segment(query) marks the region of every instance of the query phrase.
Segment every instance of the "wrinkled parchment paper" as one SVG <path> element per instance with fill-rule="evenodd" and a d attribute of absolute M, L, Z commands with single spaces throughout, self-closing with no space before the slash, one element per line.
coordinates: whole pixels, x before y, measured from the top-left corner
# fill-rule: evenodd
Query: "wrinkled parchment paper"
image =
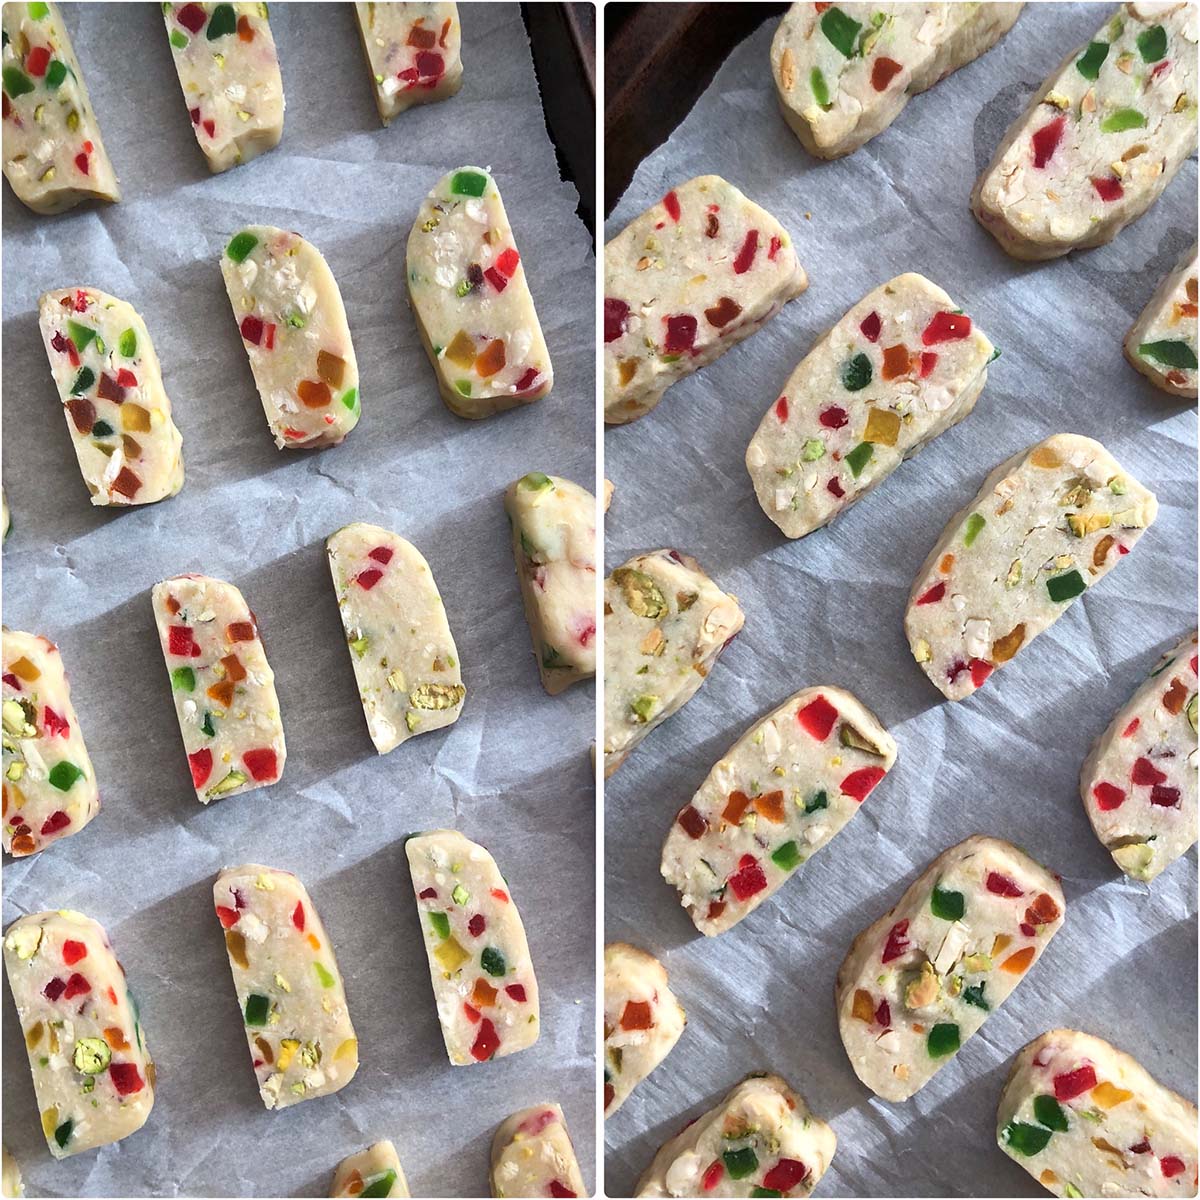
<path fill-rule="evenodd" d="M 383 1137 L 394 1140 L 415 1195 L 486 1195 L 489 1143 L 496 1125 L 515 1108 L 553 1099 L 563 1104 L 586 1178 L 593 1180 L 593 810 L 589 761 L 594 685 L 583 684 L 552 700 L 540 687 L 520 600 L 501 494 L 509 481 L 534 468 L 593 485 L 593 258 L 572 185 L 560 182 L 517 5 L 463 5 L 465 83 L 459 95 L 379 126 L 350 4 L 271 6 L 288 107 L 282 145 L 248 165 L 212 178 L 194 141 L 157 4 L 67 6 L 65 14 L 126 199 L 118 206 L 34 218 L 4 188 L 4 480 L 17 526 L 4 551 L 4 621 L 59 641 L 104 802 L 92 826 L 33 858 L 4 864 L 4 924 L 30 909 L 76 907 L 104 923 L 137 993 L 160 1084 L 148 1126 L 124 1142 L 55 1164 L 45 1149 L 13 1004 L 4 987 L 4 1140 L 23 1168 L 31 1195 L 326 1195 L 339 1159 Z M 406 302 L 404 245 L 420 201 L 444 171 L 469 163 L 491 167 L 503 193 L 552 355 L 557 384 L 545 401 L 481 423 L 461 421 L 443 407 Z M 324 920 L 344 974 L 363 1065 L 345 1090 L 274 1114 L 259 1101 L 210 890 L 219 868 L 254 860 L 297 872 Z M 36 330 L 36 300 L 42 290 L 82 282 L 132 301 L 153 334 L 184 443 L 187 483 L 176 498 L 137 510 L 90 508 Z M 326 255 L 345 298 L 361 373 L 362 421 L 341 447 L 310 453 L 278 452 L 270 439 L 217 265 L 225 240 L 245 222 L 298 229 Z M 451 1068 L 442 1045 L 402 842 L 410 831 L 455 826 L 493 851 L 523 915 L 542 992 L 543 1035 L 534 1049 L 485 1065 Z M 203 808 L 194 800 L 152 617 L 148 590 L 158 579 L 191 569 L 236 582 L 255 611 L 277 680 L 290 756 L 280 784 Z M 366 732 L 326 562 L 323 538 L 352 519 L 381 524 L 412 540 L 430 561 L 458 644 L 468 696 L 460 722 L 377 758 Z"/>
<path fill-rule="evenodd" d="M 1124 880 L 1091 832 L 1078 795 L 1078 771 L 1092 742 L 1155 662 L 1196 620 L 1196 412 L 1154 390 L 1122 360 L 1120 341 L 1164 274 L 1196 236 L 1196 164 L 1187 163 L 1157 205 L 1109 246 L 1031 268 L 1008 258 L 968 212 L 969 191 L 1010 123 L 1070 48 L 1088 42 L 1112 6 L 1029 4 L 1001 46 L 912 101 L 892 127 L 846 160 L 825 164 L 808 157 L 778 112 L 768 58 L 774 18 L 734 51 L 672 139 L 643 163 L 607 227 L 607 239 L 673 185 L 707 171 L 724 175 L 784 222 L 812 286 L 750 340 L 669 392 L 649 417 L 606 434 L 606 472 L 618 489 L 607 521 L 609 570 L 635 551 L 669 545 L 690 553 L 744 605 L 746 624 L 691 704 L 645 742 L 608 783 L 606 809 L 606 937 L 638 944 L 662 958 L 690 1023 L 675 1051 L 607 1125 L 607 1191 L 625 1196 L 662 1142 L 751 1070 L 779 1070 L 837 1130 L 838 1149 L 819 1195 L 1039 1195 L 1039 1185 L 994 1145 L 995 1108 L 1012 1054 L 1045 1029 L 1073 1024 L 1132 1052 L 1161 1082 L 1196 1097 L 1196 850 L 1148 887 Z M 1134 554 L 968 702 L 945 703 L 910 657 L 901 622 L 912 578 L 945 525 L 1001 459 L 1059 430 L 1095 436 L 1159 496 L 1159 517 Z M 747 443 L 790 372 L 819 335 L 870 289 L 903 270 L 918 270 L 945 288 L 1002 350 L 975 411 L 828 528 L 788 543 L 759 509 L 742 460 Z M 934 1081 L 905 1105 L 879 1102 L 856 1080 L 837 1035 L 833 978 L 855 934 L 886 911 L 933 856 L 976 831 L 1021 843 L 1064 879 L 1067 921 L 1038 967 Z M 900 744 L 897 766 L 846 829 L 756 913 L 716 941 L 701 938 L 658 873 L 660 843 L 672 819 L 734 739 L 794 691 L 820 682 L 846 686 L 875 711 Z"/>

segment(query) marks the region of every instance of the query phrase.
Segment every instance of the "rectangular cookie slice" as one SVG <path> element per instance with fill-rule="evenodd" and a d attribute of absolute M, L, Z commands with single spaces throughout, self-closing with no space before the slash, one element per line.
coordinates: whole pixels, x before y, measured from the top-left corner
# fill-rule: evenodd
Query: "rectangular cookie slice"
<path fill-rule="evenodd" d="M 1166 276 L 1128 333 L 1123 344 L 1124 355 L 1131 366 L 1157 387 L 1171 394 L 1193 399 L 1197 398 L 1197 344 L 1198 276 L 1197 245 L 1193 244 L 1184 254 L 1173 271 Z"/>
<path fill-rule="evenodd" d="M 554 1102 L 523 1109 L 506 1118 L 497 1129 L 492 1142 L 490 1175 L 492 1197 L 582 1197 L 588 1194 L 567 1129 L 562 1109 Z"/>
<path fill-rule="evenodd" d="M 380 1197 L 409 1197 L 410 1193 L 398 1155 L 391 1141 L 383 1140 L 343 1160 L 336 1170 L 330 1195 L 334 1197 L 354 1197 L 363 1200 Z"/>

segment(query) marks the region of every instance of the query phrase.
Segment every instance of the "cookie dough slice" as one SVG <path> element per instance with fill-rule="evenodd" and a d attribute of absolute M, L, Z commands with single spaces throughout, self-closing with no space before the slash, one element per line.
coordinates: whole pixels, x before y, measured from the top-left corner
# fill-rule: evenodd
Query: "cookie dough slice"
<path fill-rule="evenodd" d="M 1016 1055 L 998 1105 L 997 1142 L 1003 1150 L 1055 1195 L 1067 1197 L 1116 1196 L 1192 1196 L 1197 1190 L 1197 1109 L 1189 1101 L 1158 1083 L 1135 1059 L 1100 1038 L 1072 1029 L 1054 1029 L 1033 1040 Z"/>
<path fill-rule="evenodd" d="M 1075 434 L 1057 434 L 1006 460 L 987 477 L 978 495 L 950 523 L 918 573 L 906 610 L 905 627 L 913 657 L 946 698 L 957 701 L 971 694 L 1065 612 L 1072 601 L 1100 580 L 1130 551 L 1157 516 L 1156 497 L 1127 473 L 1100 443 Z"/>
<path fill-rule="evenodd" d="M 332 1197 L 356 1197 L 360 1200 L 379 1197 L 409 1197 L 410 1193 L 398 1155 L 391 1141 L 384 1140 L 343 1160 L 336 1170 L 331 1192 Z"/>
<path fill-rule="evenodd" d="M 769 1195 L 808 1196 L 827 1170 L 837 1145 L 834 1129 L 814 1115 L 805 1102 L 779 1075 L 749 1075 L 716 1107 L 696 1120 L 662 1146 L 635 1188 L 636 1196 L 699 1196 L 744 1197 Z"/>
<path fill-rule="evenodd" d="M 660 871 L 664 879 L 679 890 L 682 903 L 699 931 L 711 937 L 731 928 L 777 891 L 804 862 L 834 838 L 891 768 L 896 758 L 896 743 L 871 712 L 847 691 L 824 685 L 801 690 L 752 728 L 716 763 L 690 803 L 679 812 L 664 842 Z"/>
<path fill-rule="evenodd" d="M 761 508 L 789 538 L 801 537 L 831 521 L 935 437 L 970 413 L 987 379 L 987 365 L 996 355 L 993 345 L 944 291 L 917 273 L 900 275 L 872 291 L 823 336 L 791 374 L 782 393 L 763 417 L 744 457 Z"/>
<path fill-rule="evenodd" d="M 686 1025 L 686 1015 L 668 984 L 668 973 L 659 960 L 642 950 L 625 943 L 610 943 L 604 949 L 604 1114 L 606 1118 L 614 1114 L 640 1082 L 656 1069 L 678 1041 Z"/>
<path fill-rule="evenodd" d="M 171 404 L 164 387 L 158 358 L 143 318 L 126 302 L 93 288 L 69 288 L 47 293 L 39 299 L 39 326 L 85 484 L 95 506 L 149 504 L 177 494 L 185 482 L 181 435 L 173 422 Z"/>
<path fill-rule="evenodd" d="M 564 1115 L 558 1104 L 548 1103 L 520 1110 L 502 1122 L 493 1138 L 490 1171 L 491 1194 L 495 1197 L 582 1197 L 588 1194 L 566 1126 Z"/>
<path fill-rule="evenodd" d="M 393 118 L 414 105 L 447 99 L 458 92 L 462 82 L 461 29 L 456 3 L 359 3 L 355 5 L 358 31 L 372 76 L 373 94 L 382 123 L 387 126 Z"/>
<path fill-rule="evenodd" d="M 15 857 L 30 856 L 59 838 L 79 832 L 98 813 L 100 804 L 96 779 L 71 698 L 65 671 L 57 646 L 44 637 L 4 628 L 2 635 L 3 665 L 3 850 Z"/>
<path fill-rule="evenodd" d="M 960 4 L 956 3 L 844 3 L 836 6 L 797 2 L 788 9 L 773 39 L 770 58 L 777 94 L 786 121 L 809 153 L 827 160 L 848 154 L 885 129 L 899 116 L 909 99 L 985 53 L 1012 27 L 1023 5 L 1019 3 Z"/>
<path fill-rule="evenodd" d="M 1131 365 L 1157 387 L 1172 394 L 1195 399 L 1197 395 L 1197 352 L 1198 274 L 1197 247 L 1194 243 L 1171 273 L 1167 275 L 1125 338 L 1124 355 Z"/>
<path fill-rule="evenodd" d="M 0 1148 L 0 1160 L 2 1164 L 0 1171 L 0 1194 L 7 1198 L 19 1198 L 25 1195 L 23 1182 L 19 1166 L 16 1160 L 6 1148 Z"/>
<path fill-rule="evenodd" d="M 543 687 L 553 696 L 574 683 L 594 676 L 596 660 L 595 531 L 595 497 L 587 490 L 567 480 L 534 471 L 511 484 L 505 493 L 505 507 L 511 524 L 517 573 Z"/>
<path fill-rule="evenodd" d="M 340 1090 L 353 1078 L 359 1064 L 357 1040 L 348 1011 L 342 978 L 327 932 L 301 881 L 289 872 L 253 863 L 223 869 L 214 883 L 214 904 L 224 935 L 240 1009 L 261 1098 L 268 1109 L 282 1108 Z"/>
<path fill-rule="evenodd" d="M 163 4 L 163 14 L 176 68 L 195 135 L 211 171 L 216 174 L 254 158 L 277 145 L 282 135 L 285 103 L 281 75 L 266 3 L 205 3 Z"/>
<path fill-rule="evenodd" d="M 411 737 L 453 724 L 461 714 L 465 696 L 457 650 L 438 589 L 427 561 L 413 545 L 386 529 L 358 522 L 334 532 L 325 545 L 359 693 L 372 742 L 382 755 Z"/>
<path fill-rule="evenodd" d="M 718 175 L 695 178 L 670 191 L 606 245 L 604 255 L 604 399 L 606 423 L 625 424 L 653 410 L 670 384 L 710 363 L 758 329 L 807 288 L 807 277 L 797 260 L 790 236 L 775 218 Z"/>
<path fill-rule="evenodd" d="M 3 4 L 3 172 L 15 194 L 29 209 L 42 214 L 60 213 L 91 199 L 119 202 L 119 184 L 108 157 L 80 68 L 57 5 L 52 2 L 13 3 Z"/>
<path fill-rule="evenodd" d="M 970 205 L 977 219 L 1011 256 L 1026 260 L 1043 260 L 1106 243 L 1152 205 L 1197 145 L 1197 7 L 1191 3 L 1125 3 L 1087 45 L 1071 52 L 1012 126 L 974 188 Z"/>
<path fill-rule="evenodd" d="M 279 448 L 310 449 L 339 444 L 357 424 L 361 415 L 358 369 L 343 301 L 336 280 L 321 253 L 300 236 L 271 226 L 246 226 L 231 239 L 221 257 L 221 270 L 270 429 Z"/>
<path fill-rule="evenodd" d="M 406 847 L 439 1018 L 448 1055 L 453 1065 L 467 1065 L 513 1054 L 536 1043 L 540 1030 L 539 993 L 523 925 L 506 883 L 490 853 L 455 830 L 438 830 L 409 837 Z"/>
<path fill-rule="evenodd" d="M 1063 921 L 1065 902 L 1058 878 L 1018 848 L 1000 839 L 976 835 L 940 854 L 910 886 L 895 907 L 857 936 L 837 974 L 836 997 L 840 1035 L 855 1073 L 870 1090 L 889 1102 L 906 1100 L 927 1084 L 1007 997 L 1042 954 Z"/>
<path fill-rule="evenodd" d="M 1154 670 L 1095 743 L 1081 771 L 1080 788 L 1085 810 L 1096 834 L 1123 872 L 1147 883 L 1191 848 L 1197 838 L 1197 636 L 1193 632 L 1159 660 Z"/>
<path fill-rule="evenodd" d="M 4 939 L 4 963 L 30 1062 L 42 1129 L 51 1155 L 59 1159 L 118 1141 L 141 1129 L 149 1116 L 155 1097 L 155 1071 L 124 972 L 101 924 L 77 912 L 65 910 L 24 915 L 9 926 Z"/>
<path fill-rule="evenodd" d="M 202 803 L 267 786 L 280 779 L 286 758 L 286 745 L 273 672 L 268 662 L 254 616 L 238 588 L 226 582 L 201 575 L 181 575 L 161 582 L 152 588 L 152 605 L 196 797 Z"/>
<path fill-rule="evenodd" d="M 701 686 L 724 647 L 741 628 L 745 617 L 735 597 L 722 591 L 694 559 L 669 548 L 631 558 L 605 581 L 605 637 L 604 760 L 606 777 L 618 768 L 638 744 L 652 731 L 686 704 Z"/>
<path fill-rule="evenodd" d="M 449 410 L 464 418 L 479 419 L 540 399 L 550 392 L 553 382 L 552 367 L 523 266 L 498 187 L 488 171 L 468 165 L 444 175 L 423 202 L 407 242 L 407 278 L 410 299 L 418 331 L 436 374 L 440 393 Z"/>

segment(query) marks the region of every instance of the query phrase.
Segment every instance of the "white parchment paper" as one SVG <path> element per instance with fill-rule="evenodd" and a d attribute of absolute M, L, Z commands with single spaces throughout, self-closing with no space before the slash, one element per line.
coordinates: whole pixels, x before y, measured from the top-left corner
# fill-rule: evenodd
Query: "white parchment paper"
<path fill-rule="evenodd" d="M 288 108 L 282 145 L 248 165 L 211 177 L 192 134 L 157 4 L 63 6 L 126 199 L 53 219 L 30 215 L 4 188 L 3 473 L 17 528 L 4 549 L 4 621 L 59 642 L 104 802 L 92 826 L 37 856 L 4 864 L 4 925 L 26 911 L 70 906 L 104 923 L 139 999 L 160 1085 L 148 1126 L 122 1143 L 56 1163 L 46 1152 L 14 1007 L 4 987 L 4 1141 L 22 1166 L 31 1195 L 326 1195 L 339 1159 L 383 1137 L 394 1140 L 415 1195 L 485 1195 L 491 1133 L 513 1109 L 547 1100 L 562 1102 L 586 1179 L 594 1179 L 593 898 L 592 683 L 551 699 L 541 689 L 521 608 L 502 496 L 508 482 L 535 468 L 593 485 L 593 257 L 573 186 L 560 181 L 517 5 L 462 5 L 464 84 L 459 96 L 379 125 L 350 4 L 272 5 Z M 461 421 L 444 408 L 406 303 L 405 243 L 421 199 L 445 171 L 468 163 L 492 167 L 510 214 L 556 370 L 555 390 L 544 401 L 481 423 Z M 336 947 L 363 1065 L 342 1092 L 272 1114 L 258 1098 L 210 889 L 220 867 L 252 860 L 295 871 L 306 885 Z M 44 289 L 90 283 L 129 300 L 148 320 L 184 441 L 187 482 L 177 498 L 133 511 L 90 507 L 38 337 L 35 301 Z M 295 228 L 323 251 L 343 291 L 361 372 L 362 420 L 342 446 L 313 453 L 280 452 L 272 445 L 217 266 L 226 239 L 247 222 Z M 485 1065 L 451 1068 L 442 1045 L 401 839 L 412 831 L 455 826 L 493 851 L 522 912 L 542 992 L 542 1037 L 533 1049 Z M 290 754 L 280 784 L 204 808 L 194 800 L 152 619 L 149 587 L 181 571 L 201 571 L 236 582 L 255 611 L 277 680 Z M 352 519 L 381 524 L 412 540 L 432 564 L 458 645 L 469 696 L 459 723 L 377 758 L 366 733 L 325 557 L 323 538 Z"/>
<path fill-rule="evenodd" d="M 1093 4 L 1029 4 L 1001 46 L 912 101 L 895 125 L 847 159 L 825 164 L 808 157 L 778 112 L 768 58 L 774 19 L 736 49 L 673 137 L 642 164 L 607 227 L 607 239 L 675 184 L 708 171 L 725 176 L 784 222 L 812 279 L 809 290 L 744 344 L 670 391 L 649 417 L 606 434 L 606 472 L 618 489 L 607 522 L 609 570 L 635 551 L 672 545 L 693 555 L 745 607 L 746 625 L 686 709 L 651 736 L 608 783 L 606 806 L 606 937 L 634 942 L 662 958 L 690 1022 L 673 1054 L 607 1124 L 607 1191 L 626 1196 L 660 1144 L 752 1070 L 779 1070 L 837 1130 L 838 1149 L 820 1195 L 1039 1195 L 1038 1184 L 994 1145 L 995 1108 L 1011 1056 L 1031 1038 L 1059 1024 L 1080 1027 L 1130 1051 L 1164 1084 L 1196 1097 L 1196 850 L 1148 887 L 1123 879 L 1091 832 L 1078 795 L 1078 772 L 1089 747 L 1160 654 L 1196 623 L 1196 412 L 1154 390 L 1122 360 L 1120 341 L 1164 274 L 1196 236 L 1196 162 L 1187 163 L 1157 205 L 1109 246 L 1035 267 L 1010 260 L 968 212 L 969 191 L 1006 129 L 1066 52 L 1088 41 L 1113 7 Z M 1059 430 L 1095 436 L 1159 496 L 1159 519 L 1132 556 L 968 702 L 946 703 L 911 660 L 901 623 L 912 578 L 943 528 L 1001 459 Z M 748 441 L 788 375 L 819 335 L 872 287 L 907 269 L 943 285 L 1002 350 L 976 410 L 830 527 L 793 544 L 759 510 L 742 458 Z M 876 1101 L 853 1074 L 837 1034 L 833 978 L 855 934 L 886 911 L 933 856 L 976 831 L 1015 840 L 1064 878 L 1067 921 L 1040 964 L 937 1078 L 905 1105 Z M 874 710 L 899 741 L 898 765 L 845 830 L 756 913 L 717 940 L 701 939 L 658 872 L 661 838 L 714 762 L 749 726 L 800 687 L 822 683 L 847 686 Z"/>

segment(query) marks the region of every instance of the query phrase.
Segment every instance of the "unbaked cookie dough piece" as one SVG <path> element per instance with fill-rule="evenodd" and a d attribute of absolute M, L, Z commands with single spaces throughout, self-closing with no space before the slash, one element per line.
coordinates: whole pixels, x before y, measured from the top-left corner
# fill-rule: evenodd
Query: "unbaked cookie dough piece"
<path fill-rule="evenodd" d="M 331 1192 L 331 1197 L 354 1197 L 364 1200 L 379 1197 L 409 1197 L 410 1193 L 398 1155 L 391 1141 L 384 1140 L 343 1160 L 336 1170 Z"/>
<path fill-rule="evenodd" d="M 722 591 L 703 571 L 696 560 L 668 548 L 633 558 L 612 572 L 605 583 L 605 656 L 604 773 L 609 777 L 647 735 L 686 704 L 699 689 L 726 644 L 741 629 L 745 617 L 735 597 Z"/>
<path fill-rule="evenodd" d="M 1004 840 L 976 835 L 940 854 L 910 886 L 893 909 L 857 936 L 838 972 L 836 987 L 839 1031 L 853 1069 L 863 1083 L 884 1100 L 905 1101 L 926 1084 L 1007 997 L 1041 955 L 1063 921 L 1065 902 L 1058 878 L 1019 849 Z"/>
<path fill-rule="evenodd" d="M 19 1198 L 25 1195 L 23 1181 L 18 1163 L 6 1148 L 1 1148 L 0 1153 L 2 1160 L 2 1168 L 0 1168 L 0 1194 L 7 1198 Z"/>
<path fill-rule="evenodd" d="M 163 4 L 163 13 L 176 68 L 196 138 L 212 172 L 218 173 L 250 160 L 277 145 L 282 135 L 285 103 L 281 75 L 266 3 L 206 3 Z"/>
<path fill-rule="evenodd" d="M 1084 806 L 1096 834 L 1121 869 L 1133 878 L 1149 882 L 1190 848 L 1197 840 L 1197 636 L 1193 632 L 1159 660 L 1153 671 L 1096 742 L 1082 768 L 1080 786 Z"/>
<path fill-rule="evenodd" d="M 1182 1197 L 1195 1195 L 1197 1188 L 1197 1109 L 1192 1103 L 1158 1083 L 1135 1059 L 1100 1038 L 1072 1029 L 1054 1029 L 1033 1040 L 1016 1055 L 998 1105 L 997 1144 L 1051 1192 L 1062 1197 L 1130 1196 Z"/>
<path fill-rule="evenodd" d="M 336 280 L 320 252 L 298 234 L 262 225 L 243 228 L 229 241 L 221 257 L 221 270 L 272 435 L 279 448 L 311 449 L 339 444 L 357 424 L 361 415 L 358 369 L 343 301 Z"/>
<path fill-rule="evenodd" d="M 885 129 L 899 116 L 910 96 L 927 90 L 947 75 L 984 54 L 1012 27 L 1023 5 L 1019 3 L 843 3 L 836 6 L 797 1 L 787 11 L 773 39 L 770 56 L 777 94 L 786 121 L 809 153 L 828 160 L 848 154 Z"/>
<path fill-rule="evenodd" d="M 468 165 L 443 176 L 421 205 L 407 242 L 407 278 L 411 304 L 420 337 L 436 373 L 440 394 L 449 409 L 463 418 L 478 419 L 538 400 L 551 392 L 553 371 L 520 256 L 498 187 L 488 171 Z"/>
<path fill-rule="evenodd" d="M 679 812 L 663 844 L 661 876 L 679 891 L 682 903 L 699 931 L 710 937 L 730 929 L 778 890 L 804 862 L 834 838 L 891 768 L 896 759 L 896 743 L 871 712 L 846 690 L 824 686 L 800 690 L 746 733 L 717 762 L 688 805 Z"/>
<path fill-rule="evenodd" d="M 900 275 L 872 291 L 827 332 L 793 371 L 782 393 L 764 416 L 744 456 L 761 508 L 788 537 L 800 537 L 826 524 L 886 478 L 899 464 L 970 413 L 987 379 L 987 364 L 996 356 L 993 345 L 944 291 L 917 273 Z"/>
<path fill-rule="evenodd" d="M 1026 260 L 1043 260 L 1110 242 L 1122 228 L 1149 208 L 1197 146 L 1197 7 L 1181 0 L 1177 3 L 1127 3 L 1097 33 L 1092 43 L 1071 52 L 1011 128 L 974 188 L 970 205 L 977 218 L 1011 256 Z"/>
<path fill-rule="evenodd" d="M 1195 399 L 1197 395 L 1197 351 L 1198 275 L 1197 246 L 1193 244 L 1171 273 L 1167 275 L 1129 332 L 1124 342 L 1124 355 L 1131 365 L 1157 387 L 1172 394 Z"/>
<path fill-rule="evenodd" d="M 335 532 L 326 541 L 328 558 L 359 693 L 372 742 L 382 755 L 411 737 L 455 723 L 461 714 L 465 693 L 457 651 L 438 589 L 427 561 L 413 545 L 385 528 L 356 522 Z"/>
<path fill-rule="evenodd" d="M 2 635 L 3 663 L 3 850 L 16 858 L 31 855 L 55 840 L 80 831 L 98 813 L 100 804 L 96 779 L 71 698 L 65 671 L 57 646 L 45 638 L 4 628 Z"/>
<path fill-rule="evenodd" d="M 171 404 L 164 387 L 158 358 L 143 318 L 127 303 L 93 288 L 69 288 L 43 294 L 39 301 L 39 326 L 80 468 L 94 506 L 149 504 L 177 494 L 185 482 L 181 435 L 173 422 Z"/>
<path fill-rule="evenodd" d="M 492 1143 L 490 1178 L 492 1197 L 580 1197 L 588 1194 L 566 1126 L 564 1116 L 559 1104 L 549 1103 L 523 1109 L 509 1117 L 498 1127 Z"/>
<path fill-rule="evenodd" d="M 436 1003 L 447 1053 L 453 1065 L 469 1065 L 514 1053 L 535 1044 L 540 1032 L 539 993 L 523 925 L 506 883 L 490 853 L 455 830 L 438 830 L 409 837 L 406 848 Z"/>
<path fill-rule="evenodd" d="M 718 175 L 695 178 L 670 191 L 606 245 L 604 255 L 605 422 L 626 424 L 653 410 L 670 384 L 706 365 L 757 330 L 809 285 L 788 234 L 775 218 Z"/>
<path fill-rule="evenodd" d="M 456 3 L 359 3 L 355 5 L 359 34 L 372 76 L 373 95 L 382 122 L 386 127 L 393 118 L 414 105 L 447 99 L 459 91 L 462 82 L 461 29 Z"/>
<path fill-rule="evenodd" d="M 661 962 L 643 950 L 625 943 L 610 943 L 604 949 L 604 1114 L 607 1119 L 618 1110 L 638 1084 L 657 1068 L 678 1041 L 686 1025 L 686 1015 L 668 984 L 668 974 Z"/>
<path fill-rule="evenodd" d="M 14 2 L 3 4 L 3 172 L 17 197 L 37 214 L 58 214 L 90 199 L 120 201 L 119 184 L 103 144 L 82 73 L 57 5 L 52 2 Z"/>
<path fill-rule="evenodd" d="M 121 1140 L 140 1129 L 148 1118 L 155 1099 L 155 1071 L 124 972 L 101 924 L 77 912 L 63 910 L 25 915 L 9 926 L 4 939 L 4 962 L 30 1062 L 42 1129 L 51 1155 L 59 1159 Z"/>
<path fill-rule="evenodd" d="M 517 572 L 543 688 L 553 696 L 575 683 L 594 676 L 596 660 L 595 537 L 595 497 L 585 489 L 565 479 L 533 471 L 510 485 L 505 494 L 505 507 L 511 524 Z"/>
<path fill-rule="evenodd" d="M 180 575 L 154 585 L 151 600 L 196 797 L 201 803 L 266 786 L 279 780 L 286 758 L 286 747 L 274 677 L 259 635 L 256 619 L 238 588 L 227 582 L 199 575 Z"/>
<path fill-rule="evenodd" d="M 904 620 L 912 655 L 938 689 L 951 701 L 967 697 L 1063 614 L 1073 600 L 1102 579 L 1133 547 L 1157 516 L 1156 497 L 1126 472 L 1099 442 L 1074 434 L 1057 434 L 1006 460 L 987 477 L 977 497 L 953 518 L 916 577 Z"/>

